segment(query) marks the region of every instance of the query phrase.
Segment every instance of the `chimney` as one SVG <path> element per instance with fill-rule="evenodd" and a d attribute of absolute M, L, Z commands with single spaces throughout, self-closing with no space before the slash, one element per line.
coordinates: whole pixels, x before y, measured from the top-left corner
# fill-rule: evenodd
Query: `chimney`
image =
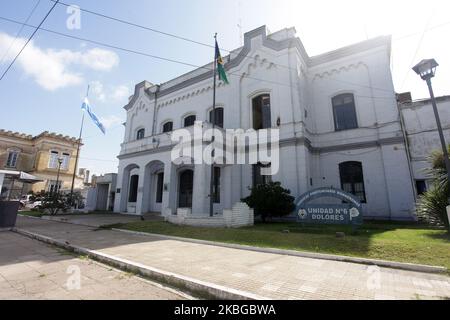
<path fill-rule="evenodd" d="M 399 104 L 404 104 L 413 102 L 412 101 L 412 97 L 411 92 L 405 92 L 403 93 L 397 94 L 397 100 Z"/>

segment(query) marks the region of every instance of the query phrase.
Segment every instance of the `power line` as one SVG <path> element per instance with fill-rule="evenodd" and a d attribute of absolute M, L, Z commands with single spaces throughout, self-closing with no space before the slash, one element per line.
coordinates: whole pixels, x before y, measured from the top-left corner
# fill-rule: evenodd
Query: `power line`
<path fill-rule="evenodd" d="M 423 41 L 427 30 L 431 22 L 434 15 L 434 11 L 433 11 L 430 16 L 426 24 L 419 40 L 418 44 L 411 62 L 409 67 L 403 80 L 401 87 L 401 91 L 403 91 L 404 86 L 409 75 L 412 67 L 413 67 L 418 53 L 420 49 L 421 45 Z"/>
<path fill-rule="evenodd" d="M 58 35 L 63 37 L 70 38 L 86 42 L 105 47 L 116 50 L 134 54 L 168 62 L 179 64 L 195 68 L 202 69 L 209 71 L 213 71 L 210 67 L 206 66 L 201 66 L 186 62 L 169 58 L 158 56 L 144 52 L 113 45 L 98 41 L 68 34 L 44 28 L 40 28 L 40 30 L 50 33 Z M 300 88 L 288 84 L 270 80 L 253 77 L 246 75 L 245 78 L 250 79 L 257 81 L 264 82 L 287 87 L 297 90 Z M 378 99 L 392 100 L 394 97 L 382 96 L 375 96 L 355 95 L 355 97 Z M 9 22 L 18 24 L 22 24 L 22 22 L 0 16 L 0 20 L 8 21 Z M 233 72 L 229 72 L 229 75 L 240 78 L 244 75 Z M 25 24 L 26 27 L 37 28 L 34 26 L 29 24 Z"/>
<path fill-rule="evenodd" d="M 19 36 L 23 30 L 25 26 L 25 24 L 22 24 L 19 30 L 16 34 L 13 41 L 12 41 L 10 45 L 2 57 L 2 58 L 0 61 L 0 66 L 4 61 L 9 52 L 16 42 Z M 39 5 L 41 1 L 42 0 L 38 0 L 32 9 L 32 10 L 28 16 L 25 21 L 25 23 L 29 23 L 28 22 L 32 16 Z"/>
<path fill-rule="evenodd" d="M 12 61 L 4 72 L 0 78 L 0 82 L 2 80 L 13 65 L 18 58 L 29 43 L 37 32 L 39 30 L 50 14 L 56 6 L 58 4 L 59 0 L 56 0 L 56 1 L 51 8 L 47 13 L 40 23 L 28 39 L 24 45 Z M 23 26 L 28 25 L 25 23 L 23 23 Z"/>
<path fill-rule="evenodd" d="M 105 162 L 118 162 L 118 160 L 114 160 L 108 159 L 110 160 L 104 159 L 97 159 L 93 158 L 79 157 L 79 159 L 92 161 Z"/>
<path fill-rule="evenodd" d="M 80 11 L 113 21 L 128 25 L 145 30 L 160 34 L 166 36 L 181 40 L 206 47 L 215 49 L 215 46 L 185 37 L 163 31 L 153 28 L 145 26 L 126 20 L 120 18 L 114 17 L 101 13 L 79 7 Z M 375 90 L 390 92 L 390 90 L 383 88 L 379 88 L 371 86 L 364 85 L 343 80 L 335 79 L 330 78 L 333 81 L 335 81 Z M 272 62 L 274 65 L 291 70 L 297 71 L 297 69 L 289 66 Z M 249 55 L 238 54 L 238 56 L 253 59 L 256 57 Z M 71 7 L 72 5 L 63 2 L 59 2 L 59 4 L 64 6 Z M 226 52 L 230 53 L 234 50 L 229 50 L 222 48 L 220 49 Z M 55 0 L 49 0 L 54 2 Z"/>

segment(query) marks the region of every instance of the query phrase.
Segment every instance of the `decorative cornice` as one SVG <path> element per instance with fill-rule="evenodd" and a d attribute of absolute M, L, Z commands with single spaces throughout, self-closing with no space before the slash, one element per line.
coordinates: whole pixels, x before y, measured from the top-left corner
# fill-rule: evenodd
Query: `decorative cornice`
<path fill-rule="evenodd" d="M 311 152 L 316 154 L 346 151 L 370 148 L 377 147 L 384 145 L 404 144 L 404 137 L 393 137 L 376 140 L 367 141 L 355 143 L 336 145 L 321 147 L 316 147 L 312 146 L 311 142 L 308 138 L 304 137 L 299 137 L 297 138 L 292 138 L 280 140 L 279 144 L 281 148 L 282 147 L 286 146 L 303 145 Z M 119 155 L 117 158 L 121 160 L 132 158 L 137 156 L 141 156 L 145 155 L 171 151 L 173 146 L 171 145 L 159 148 Z"/>
<path fill-rule="evenodd" d="M 310 68 L 322 64 L 345 57 L 356 53 L 366 51 L 378 47 L 385 45 L 388 47 L 388 52 L 390 56 L 392 36 L 380 36 L 375 38 L 367 40 L 334 50 L 326 53 L 311 57 L 308 64 Z"/>
<path fill-rule="evenodd" d="M 158 104 L 158 108 L 164 107 L 178 102 L 186 100 L 190 98 L 195 97 L 202 94 L 210 92 L 213 89 L 211 84 L 206 86 L 187 92 L 181 95 L 165 101 Z M 267 58 L 263 58 L 259 55 L 257 55 L 253 58 L 253 62 L 249 63 L 247 67 L 247 71 L 243 73 L 243 77 L 249 76 L 251 73 L 251 71 L 259 67 L 265 68 L 265 69 L 269 70 L 276 67 L 276 65 L 268 60 Z M 217 88 L 221 88 L 227 85 L 221 81 L 217 83 Z"/>
<path fill-rule="evenodd" d="M 164 107 L 178 102 L 183 101 L 188 99 L 208 92 L 213 89 L 211 84 L 206 86 L 190 91 L 181 95 L 165 101 L 158 104 L 158 108 Z M 219 88 L 226 86 L 226 84 L 222 82 L 218 82 L 216 87 Z"/>
<path fill-rule="evenodd" d="M 322 79 L 327 76 L 330 77 L 334 75 L 332 74 L 339 74 L 343 72 L 347 72 L 351 70 L 352 69 L 357 69 L 361 66 L 363 66 L 366 64 L 361 61 L 357 62 L 359 63 L 352 63 L 345 66 L 342 66 L 338 68 L 333 68 L 329 70 L 314 74 L 312 81 L 314 81 L 317 79 Z"/>
<path fill-rule="evenodd" d="M 377 140 L 369 141 L 354 143 L 340 145 L 336 145 L 324 147 L 311 147 L 311 152 L 316 153 L 326 153 L 352 150 L 369 148 L 382 146 L 383 145 L 404 144 L 405 142 L 403 137 L 393 137 Z"/>
<path fill-rule="evenodd" d="M 36 136 L 29 135 L 22 133 L 10 131 L 5 131 L 7 130 L 0 129 L 0 135 L 1 135 L 9 137 L 28 141 L 35 141 L 39 139 L 46 138 L 50 138 L 55 139 L 61 141 L 72 143 L 77 143 L 79 139 L 72 137 L 68 136 L 64 136 L 64 135 L 46 131 Z"/>
<path fill-rule="evenodd" d="M 252 48 L 252 38 L 261 37 L 263 47 L 278 51 L 291 48 L 296 48 L 307 67 L 312 67 L 350 55 L 377 47 L 387 45 L 390 51 L 391 41 L 391 36 L 378 37 L 348 46 L 323 54 L 317 56 L 309 57 L 301 41 L 298 37 L 291 37 L 281 40 L 276 40 L 272 39 L 270 33 L 268 36 L 266 26 L 262 26 L 244 34 L 244 46 L 236 50 L 240 50 L 233 59 L 230 54 L 225 57 L 225 69 L 228 70 L 237 67 L 247 58 L 253 58 L 248 56 Z M 160 89 L 158 93 L 158 98 L 160 98 L 189 87 L 200 82 L 211 78 L 211 71 L 214 64 L 210 63 L 160 85 Z M 130 101 L 124 108 L 128 111 L 134 104 L 139 96 L 139 92 L 143 87 L 150 100 L 154 99 L 156 95 L 152 92 L 153 85 L 146 81 L 136 84 L 135 93 Z M 176 81 L 185 77 L 186 80 L 174 83 Z M 175 98 L 181 100 L 184 96 Z M 207 71 L 201 72 L 203 68 Z M 307 73 L 302 69 L 305 74 Z"/>
<path fill-rule="evenodd" d="M 124 109 L 127 110 L 131 109 L 134 105 L 139 97 L 139 93 L 142 88 L 148 89 L 148 88 L 152 87 L 152 84 L 147 81 L 144 80 L 136 85 L 134 93 L 130 100 L 128 104 L 124 106 Z M 143 91 L 146 92 L 146 90 Z"/>

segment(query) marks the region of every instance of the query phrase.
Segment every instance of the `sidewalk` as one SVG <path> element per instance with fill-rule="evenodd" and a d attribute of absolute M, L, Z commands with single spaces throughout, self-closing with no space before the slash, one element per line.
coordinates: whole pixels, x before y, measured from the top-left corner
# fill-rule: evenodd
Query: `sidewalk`
<path fill-rule="evenodd" d="M 435 299 L 450 298 L 450 278 L 444 275 L 437 275 L 384 268 L 369 267 L 364 265 L 343 262 L 331 261 L 241 250 L 167 239 L 156 236 L 137 235 L 116 231 L 100 230 L 90 227 L 19 217 L 17 228 L 65 242 L 142 265 L 239 291 L 269 299 Z"/>
<path fill-rule="evenodd" d="M 86 259 L 81 259 L 56 248 L 45 245 L 45 244 L 11 232 L 0 232 L 0 300 L 32 299 L 47 300 L 92 300 L 96 299 L 117 300 L 130 300 L 134 299 L 151 300 L 172 300 L 189 299 L 191 298 L 176 291 L 99 263 Z M 71 287 L 74 283 L 71 279 L 79 279 L 78 286 Z"/>

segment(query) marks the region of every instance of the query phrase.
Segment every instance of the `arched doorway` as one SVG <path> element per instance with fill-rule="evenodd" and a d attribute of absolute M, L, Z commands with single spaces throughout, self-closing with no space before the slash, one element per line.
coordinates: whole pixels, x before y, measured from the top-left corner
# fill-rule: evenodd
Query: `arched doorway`
<path fill-rule="evenodd" d="M 131 213 L 136 213 L 137 196 L 138 192 L 139 176 L 139 167 L 135 164 L 131 164 L 123 169 L 121 190 L 120 197 L 120 211 L 126 213 L 124 212 Z"/>
<path fill-rule="evenodd" d="M 152 161 L 145 167 L 143 195 L 143 203 L 142 207 L 144 212 L 149 212 L 160 213 L 162 210 L 162 204 L 164 188 L 164 163 L 160 161 Z"/>
<path fill-rule="evenodd" d="M 179 176 L 179 182 L 178 203 L 178 207 L 183 208 L 192 208 L 192 204 L 193 186 L 194 171 L 189 169 L 181 172 Z"/>

